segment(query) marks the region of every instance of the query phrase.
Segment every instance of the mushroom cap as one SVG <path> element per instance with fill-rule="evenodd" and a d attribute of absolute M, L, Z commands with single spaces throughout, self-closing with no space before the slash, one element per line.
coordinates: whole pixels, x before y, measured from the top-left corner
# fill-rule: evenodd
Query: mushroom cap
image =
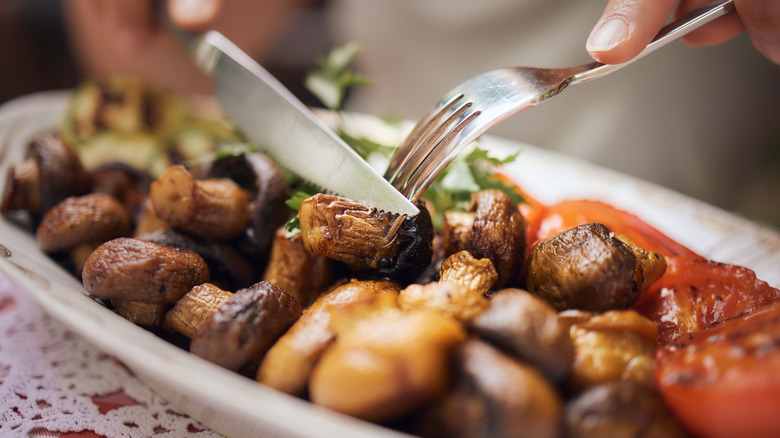
<path fill-rule="evenodd" d="M 94 193 L 83 196 L 67 198 L 49 210 L 44 216 L 36 232 L 36 237 L 41 250 L 48 253 L 52 253 L 71 249 L 82 243 L 91 242 L 103 242 L 118 237 L 128 235 L 130 231 L 130 218 L 124 206 L 112 196 L 101 193 Z"/>
<path fill-rule="evenodd" d="M 207 282 L 209 278 L 209 271 L 204 259 L 193 251 L 173 248 L 133 238 L 117 238 L 100 245 L 88 258 L 83 269 L 82 276 L 84 287 L 90 295 L 98 298 L 137 301 L 152 303 L 172 303 L 189 291 L 193 286 Z"/>
<path fill-rule="evenodd" d="M 40 170 L 42 211 L 45 212 L 67 197 L 81 195 L 87 192 L 89 188 L 89 177 L 76 153 L 56 133 L 46 133 L 35 138 L 29 146 L 27 155 L 34 158 L 39 164 Z"/>
<path fill-rule="evenodd" d="M 569 332 L 569 325 L 559 317 L 558 313 L 546 302 L 521 289 L 503 289 L 492 296 L 488 308 L 471 321 L 471 327 L 479 336 L 516 357 L 532 364 L 552 381 L 560 381 L 571 371 L 574 354 L 574 349 Z"/>
<path fill-rule="evenodd" d="M 532 249 L 527 262 L 527 290 L 543 298 L 558 310 L 575 309 L 602 311 L 627 308 L 635 302 L 640 292 L 635 280 L 637 258 L 630 248 L 605 226 L 598 223 L 590 223 L 571 228 L 541 241 Z"/>
<path fill-rule="evenodd" d="M 499 190 L 484 190 L 472 195 L 472 205 L 471 209 L 474 213 L 474 220 L 471 234 L 467 247 L 474 257 L 479 259 L 486 258 L 491 260 L 498 274 L 498 279 L 495 284 L 496 288 L 508 285 L 514 281 L 522 267 L 527 243 L 526 231 L 527 225 L 517 206 L 508 195 Z"/>
<path fill-rule="evenodd" d="M 261 281 L 247 288 L 237 291 L 231 299 L 221 305 L 193 336 L 190 348 L 191 352 L 218 365 L 237 372 L 247 366 L 256 367 L 264 354 L 272 345 L 301 315 L 301 308 L 292 297 L 279 287 L 269 282 Z"/>

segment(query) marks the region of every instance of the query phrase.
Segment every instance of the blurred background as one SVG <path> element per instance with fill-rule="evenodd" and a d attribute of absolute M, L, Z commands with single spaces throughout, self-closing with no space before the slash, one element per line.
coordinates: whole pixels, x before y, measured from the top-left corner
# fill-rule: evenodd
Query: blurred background
<path fill-rule="evenodd" d="M 713 48 L 692 48 L 678 42 L 607 78 L 567 89 L 564 94 L 501 124 L 491 134 L 546 147 L 643 178 L 780 229 L 780 81 L 780 68 L 756 53 L 746 35 Z M 280 2 L 291 6 L 270 24 L 263 24 L 262 6 L 277 3 L 232 1 L 232 7 L 246 3 L 252 12 L 237 15 L 247 23 L 222 29 L 310 106 L 319 104 L 301 85 L 315 58 L 348 41 L 358 41 L 363 47 L 354 69 L 374 80 L 370 87 L 353 90 L 345 107 L 349 110 L 388 114 L 416 120 L 443 94 L 463 80 L 487 70 L 512 65 L 559 67 L 576 65 L 589 61 L 583 45 L 605 2 L 601 0 L 497 0 L 487 3 L 459 0 L 349 0 Z M 0 4 L 0 102 L 44 90 L 72 88 L 87 77 L 98 77 L 116 70 L 153 76 L 154 56 L 169 62 L 162 50 L 169 41 L 151 41 L 143 47 L 151 58 L 137 60 L 99 45 L 107 40 L 84 25 L 84 10 L 98 3 L 88 0 L 3 0 Z M 171 77 L 158 81 L 163 88 L 195 88 L 202 93 L 204 87 L 183 70 L 162 69 Z M 115 55 L 103 64 L 94 63 L 95 51 Z M 254 31 L 230 34 L 243 27 Z"/>

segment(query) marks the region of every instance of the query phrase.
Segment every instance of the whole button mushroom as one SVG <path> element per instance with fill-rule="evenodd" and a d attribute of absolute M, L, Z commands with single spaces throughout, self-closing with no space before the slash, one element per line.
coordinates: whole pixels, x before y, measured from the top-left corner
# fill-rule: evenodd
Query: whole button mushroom
<path fill-rule="evenodd" d="M 285 203 L 289 198 L 290 188 L 278 167 L 270 158 L 265 155 L 257 153 L 245 153 L 240 155 L 223 158 L 214 162 L 208 172 L 208 178 L 230 178 L 250 194 L 250 221 L 242 237 L 235 242 L 238 250 L 253 259 L 258 259 L 257 265 L 267 258 L 273 242 L 275 230 L 280 227 L 289 219 L 293 212 Z"/>
<path fill-rule="evenodd" d="M 91 242 L 101 243 L 117 237 L 126 236 L 130 231 L 130 219 L 126 209 L 117 199 L 110 195 L 99 193 L 95 193 L 77 197 L 71 197 L 64 200 L 49 210 L 44 216 L 36 231 L 36 236 L 40 249 L 45 252 L 51 253 L 73 249 L 79 244 Z"/>
<path fill-rule="evenodd" d="M 571 371 L 574 355 L 574 349 L 569 332 L 569 324 L 562 320 L 554 309 L 544 301 L 521 289 L 504 289 L 494 294 L 487 309 L 476 317 L 471 323 L 471 329 L 482 338 L 514 356 L 532 364 L 550 380 L 556 382 L 561 381 Z"/>
<path fill-rule="evenodd" d="M 36 223 L 42 214 L 67 197 L 84 195 L 89 190 L 89 178 L 87 173 L 75 152 L 55 133 L 45 133 L 34 138 L 27 148 L 25 160 L 9 168 L 6 179 L 5 190 L 0 208 L 3 213 L 14 210 L 23 210 L 28 211 Z"/>
<path fill-rule="evenodd" d="M 403 309 L 428 309 L 435 310 L 462 322 L 469 321 L 485 309 L 488 305 L 488 300 L 485 296 L 498 277 L 492 263 L 489 259 L 476 259 L 468 251 L 462 251 L 448 257 L 442 263 L 439 273 L 440 281 L 423 284 L 412 284 L 407 287 L 399 294 L 398 301 L 399 307 Z"/>
<path fill-rule="evenodd" d="M 431 262 L 433 255 L 433 225 L 429 213 L 421 203 L 419 215 L 404 218 L 397 215 L 383 212 L 356 202 L 330 195 L 318 194 L 303 201 L 299 209 L 300 227 L 306 249 L 315 255 L 328 257 L 345 263 L 354 271 L 367 275 L 392 279 L 405 284 L 411 283 Z"/>
<path fill-rule="evenodd" d="M 444 394 L 450 382 L 452 352 L 466 340 L 466 332 L 458 322 L 438 312 L 425 309 L 403 311 L 396 309 L 381 309 L 361 318 L 353 324 L 347 324 L 346 330 L 338 330 L 336 341 L 323 355 L 312 374 L 309 386 L 309 394 L 313 402 L 330 409 L 370 421 L 388 421 L 410 413 Z"/>
<path fill-rule="evenodd" d="M 569 401 L 566 407 L 565 422 L 565 436 L 572 438 L 599 438 L 603 437 L 620 438 L 650 437 L 681 438 L 689 436 L 667 408 L 656 388 L 634 381 L 614 381 L 589 387 Z"/>
<path fill-rule="evenodd" d="M 456 359 L 459 369 L 455 379 L 455 388 L 425 413 L 420 424 L 425 436 L 466 438 L 485 437 L 508 438 L 556 438 L 562 436 L 561 431 L 564 409 L 562 398 L 557 389 L 534 368 L 520 361 L 515 360 L 488 344 L 477 339 L 470 339 L 459 349 Z"/>
<path fill-rule="evenodd" d="M 445 221 L 442 232 L 444 239 L 443 245 L 445 256 L 466 249 L 476 258 L 486 258 L 492 261 L 499 276 L 493 287 L 500 288 L 513 283 L 521 270 L 527 243 L 527 225 L 517 206 L 509 196 L 499 190 L 483 190 L 472 195 L 472 204 L 468 213 L 449 213 L 445 215 Z"/>
<path fill-rule="evenodd" d="M 569 310 L 560 313 L 561 320 L 570 327 L 569 331 L 574 348 L 574 358 L 571 372 L 566 380 L 567 387 L 577 390 L 590 386 L 611 381 L 625 380 L 637 381 L 650 386 L 655 384 L 654 374 L 655 370 L 654 354 L 657 341 L 657 328 L 655 323 L 632 310 L 615 310 L 597 314 L 576 310 Z"/>
<path fill-rule="evenodd" d="M 190 351 L 195 354 L 211 362 L 231 370 L 253 372 L 266 352 L 273 344 L 301 315 L 301 308 L 295 300 L 281 288 L 269 282 L 261 281 L 247 288 L 239 290 L 233 294 L 222 290 L 211 284 L 204 284 L 195 287 L 181 298 L 165 316 L 162 327 L 177 331 L 191 338 Z"/>
<path fill-rule="evenodd" d="M 358 280 L 354 279 L 336 286 L 320 297 L 304 312 L 299 320 L 273 345 L 264 358 L 256 375 L 257 381 L 280 391 L 295 395 L 302 395 L 307 387 L 312 372 L 323 353 L 333 344 L 337 336 L 334 326 L 334 314 L 340 313 L 342 308 L 359 305 L 374 307 L 395 307 L 400 286 L 396 283 L 382 280 Z"/>
<path fill-rule="evenodd" d="M 203 258 L 193 251 L 173 248 L 132 238 L 117 238 L 100 245 L 87 259 L 82 274 L 83 283 L 87 292 L 93 297 L 111 300 L 135 301 L 166 304 L 175 302 L 194 286 L 209 281 L 209 270 Z"/>
<path fill-rule="evenodd" d="M 197 180 L 183 165 L 174 165 L 150 185 L 150 197 L 152 205 L 158 217 L 173 227 L 198 236 L 222 239 L 231 239 L 241 234 L 250 221 L 248 194 L 231 179 L 213 179 Z"/>
<path fill-rule="evenodd" d="M 665 259 L 656 253 L 645 251 L 611 232 L 605 225 L 592 223 L 575 227 L 552 236 L 535 245 L 528 256 L 526 286 L 529 291 L 543 298 L 559 311 L 567 309 L 579 309 L 593 311 L 601 311 L 629 308 L 637 299 L 639 294 L 662 275 L 666 266 Z"/>

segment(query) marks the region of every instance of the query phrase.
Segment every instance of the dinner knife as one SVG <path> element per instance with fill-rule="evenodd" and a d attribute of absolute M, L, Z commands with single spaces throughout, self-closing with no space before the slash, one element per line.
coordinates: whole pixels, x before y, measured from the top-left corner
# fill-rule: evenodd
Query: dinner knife
<path fill-rule="evenodd" d="M 413 216 L 419 213 L 418 208 L 378 173 L 275 78 L 222 34 L 216 31 L 209 31 L 200 36 L 174 32 L 193 54 L 197 64 L 212 78 L 216 96 L 223 110 L 255 145 L 262 149 L 279 164 L 326 191 L 391 213 Z"/>

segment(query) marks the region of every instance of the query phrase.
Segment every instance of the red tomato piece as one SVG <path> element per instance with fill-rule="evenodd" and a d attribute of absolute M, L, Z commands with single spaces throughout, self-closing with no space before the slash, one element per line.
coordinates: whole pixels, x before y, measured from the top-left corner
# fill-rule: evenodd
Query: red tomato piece
<path fill-rule="evenodd" d="M 640 247 L 644 249 L 654 251 L 666 257 L 677 256 L 697 256 L 694 252 L 670 238 L 635 215 L 602 202 L 590 200 L 570 200 L 547 206 L 541 214 L 537 214 L 538 219 L 529 222 L 529 247 L 542 240 L 557 233 L 582 224 L 597 222 L 603 224 L 613 232 L 627 237 Z"/>
<path fill-rule="evenodd" d="M 665 344 L 683 335 L 689 334 L 718 322 L 741 315 L 773 302 L 780 301 L 780 291 L 757 278 L 755 272 L 748 268 L 706 260 L 695 257 L 667 257 L 667 268 L 663 276 L 639 297 L 632 308 L 657 324 L 659 344 Z"/>
<path fill-rule="evenodd" d="M 657 370 L 656 375 L 660 390 L 669 407 L 686 427 L 696 435 L 709 438 L 732 437 L 752 438 L 780 436 L 780 303 L 774 303 L 745 315 L 732 319 L 682 338 L 676 342 L 659 348 L 656 353 Z"/>

